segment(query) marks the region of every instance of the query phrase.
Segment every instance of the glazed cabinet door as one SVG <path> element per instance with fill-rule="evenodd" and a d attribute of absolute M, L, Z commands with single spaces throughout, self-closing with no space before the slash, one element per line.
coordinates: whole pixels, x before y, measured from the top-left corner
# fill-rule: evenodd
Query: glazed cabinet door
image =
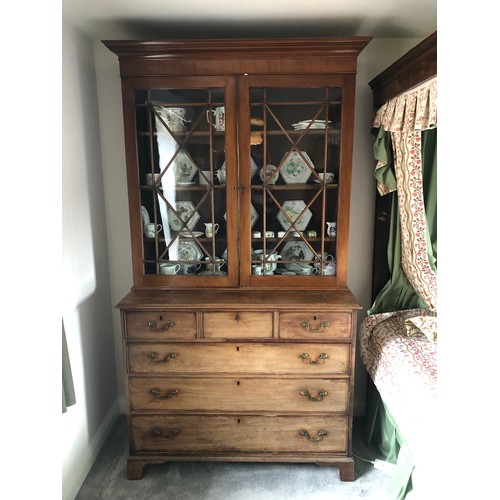
<path fill-rule="evenodd" d="M 346 285 L 347 254 L 353 113 L 354 76 L 274 76 L 241 76 L 239 83 L 239 111 L 241 245 L 241 280 L 244 285 L 270 287 L 333 287 Z"/>
<path fill-rule="evenodd" d="M 238 205 L 236 139 L 236 100 L 234 79 L 222 77 L 123 78 L 124 113 L 127 153 L 127 162 L 134 275 L 134 286 L 139 287 L 171 287 L 236 286 L 238 278 L 237 244 L 238 240 Z"/>

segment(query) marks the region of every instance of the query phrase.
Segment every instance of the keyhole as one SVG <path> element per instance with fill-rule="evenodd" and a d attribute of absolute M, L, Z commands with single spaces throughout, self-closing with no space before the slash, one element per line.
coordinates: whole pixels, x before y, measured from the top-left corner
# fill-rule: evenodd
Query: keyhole
<path fill-rule="evenodd" d="M 240 381 L 237 381 L 237 385 L 239 386 L 240 385 Z"/>
<path fill-rule="evenodd" d="M 240 346 L 236 347 L 236 349 L 238 352 L 240 348 L 238 347 Z"/>
<path fill-rule="evenodd" d="M 238 417 L 237 422 L 239 425 L 241 422 L 241 421 Z"/>
<path fill-rule="evenodd" d="M 163 316 L 161 314 L 159 318 L 160 320 L 161 322 L 163 320 Z"/>
<path fill-rule="evenodd" d="M 317 316 L 313 316 L 313 320 L 316 320 L 317 318 Z"/>

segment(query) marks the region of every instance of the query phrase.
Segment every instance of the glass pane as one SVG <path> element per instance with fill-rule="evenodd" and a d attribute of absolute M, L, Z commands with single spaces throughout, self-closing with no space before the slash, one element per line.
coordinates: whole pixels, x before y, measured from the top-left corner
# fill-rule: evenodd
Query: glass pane
<path fill-rule="evenodd" d="M 258 175 L 252 176 L 252 203 L 259 217 L 256 225 L 252 229 L 252 274 L 313 275 L 335 275 L 336 243 L 336 226 L 338 210 L 338 182 L 340 171 L 341 88 L 320 87 L 316 88 L 253 88 L 250 93 L 251 125 L 251 156 L 258 169 Z"/>
<path fill-rule="evenodd" d="M 223 123 L 224 113 L 224 89 L 158 89 L 136 92 L 136 106 L 141 206 L 143 221 L 143 258 L 145 274 L 180 275 L 226 275 L 224 267 L 227 262 L 226 197 L 225 181 L 222 174 L 224 170 L 225 134 Z"/>

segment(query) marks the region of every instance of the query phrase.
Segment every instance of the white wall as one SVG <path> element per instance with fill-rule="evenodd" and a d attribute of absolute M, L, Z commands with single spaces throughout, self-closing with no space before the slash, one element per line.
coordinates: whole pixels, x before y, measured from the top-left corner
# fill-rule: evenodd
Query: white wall
<path fill-rule="evenodd" d="M 74 498 L 94 461 L 118 413 L 114 336 L 112 319 L 113 307 L 110 298 L 110 286 L 103 183 L 93 43 L 63 21 L 62 44 L 62 107 L 62 249 L 63 269 L 62 310 L 76 395 L 76 403 L 61 415 L 60 432 L 62 461 L 62 498 L 70 500 Z"/>

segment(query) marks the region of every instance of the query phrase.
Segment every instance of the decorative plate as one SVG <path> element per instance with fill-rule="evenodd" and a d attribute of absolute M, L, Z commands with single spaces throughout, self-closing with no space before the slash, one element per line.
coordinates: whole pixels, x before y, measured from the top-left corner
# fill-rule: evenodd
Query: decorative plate
<path fill-rule="evenodd" d="M 313 213 L 308 209 L 306 209 L 303 215 L 298 219 L 299 216 L 306 207 L 306 203 L 302 200 L 288 200 L 283 203 L 280 211 L 277 216 L 277 218 L 284 230 L 288 230 L 291 225 L 284 213 L 285 212 L 290 220 L 292 220 L 295 224 L 296 229 L 300 231 L 304 231 L 311 219 Z"/>
<path fill-rule="evenodd" d="M 199 261 L 203 255 L 200 249 L 196 243 L 192 241 L 180 241 L 177 250 L 178 256 L 178 260 L 185 261 Z"/>
<path fill-rule="evenodd" d="M 302 154 L 311 167 L 309 167 L 300 154 L 296 150 L 286 154 L 282 161 L 282 165 L 280 169 L 280 173 L 285 183 L 289 184 L 306 183 L 312 173 L 311 168 L 315 168 L 307 153 L 302 151 Z"/>
<path fill-rule="evenodd" d="M 173 162 L 174 173 L 175 177 L 177 183 L 187 185 L 185 184 L 191 182 L 193 178 L 197 171 L 196 166 L 190 158 L 185 151 L 180 151 L 177 155 Z"/>
<path fill-rule="evenodd" d="M 192 213 L 193 214 L 192 218 L 188 221 L 187 227 L 192 230 L 195 227 L 201 216 L 195 209 L 194 204 L 190 201 L 177 201 L 175 204 L 176 210 L 179 214 L 181 218 L 184 222 L 188 220 Z M 177 231 L 184 227 L 182 223 L 174 212 L 169 208 L 168 211 L 168 218 L 171 228 Z"/>
<path fill-rule="evenodd" d="M 283 261 L 313 261 L 314 254 L 304 241 L 298 242 L 292 241 L 286 243 L 282 250 L 280 251 Z M 293 268 L 297 265 L 292 263 L 284 264 L 288 269 Z"/>
<path fill-rule="evenodd" d="M 259 216 L 253 204 L 251 204 L 251 227 L 252 229 L 256 221 L 258 220 Z M 227 213 L 224 214 L 224 219 L 227 220 Z"/>
<path fill-rule="evenodd" d="M 150 219 L 149 214 L 147 210 L 144 206 L 141 206 L 141 216 L 142 220 L 143 230 L 144 232 L 145 225 L 150 223 Z"/>

